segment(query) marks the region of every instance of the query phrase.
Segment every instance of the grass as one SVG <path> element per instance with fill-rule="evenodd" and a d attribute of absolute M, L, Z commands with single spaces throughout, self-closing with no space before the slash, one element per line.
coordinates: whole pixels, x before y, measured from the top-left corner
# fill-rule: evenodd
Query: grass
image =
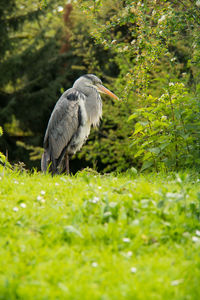
<path fill-rule="evenodd" d="M 102 176 L 84 171 L 73 177 L 44 175 L 39 173 L 32 174 L 12 172 L 4 172 L 0 169 L 0 213 L 0 299 L 10 300 L 15 299 L 72 299 L 77 300 L 138 299 L 200 299 L 200 222 L 200 182 L 197 174 L 173 174 L 163 175 L 159 174 L 139 175 L 129 172 L 116 176 L 112 174 Z"/>

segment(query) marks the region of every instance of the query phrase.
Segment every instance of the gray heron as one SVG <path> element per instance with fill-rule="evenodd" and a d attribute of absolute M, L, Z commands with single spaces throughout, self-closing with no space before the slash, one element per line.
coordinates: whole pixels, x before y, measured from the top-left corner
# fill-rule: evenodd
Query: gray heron
<path fill-rule="evenodd" d="M 88 137 L 90 132 L 91 126 L 98 126 L 102 115 L 102 102 L 100 93 L 104 93 L 113 98 L 118 99 L 118 97 L 102 85 L 102 81 L 96 76 L 92 74 L 88 74 L 82 76 L 75 81 L 72 88 L 65 91 L 57 102 L 50 117 L 44 139 L 44 152 L 41 161 L 41 170 L 45 173 L 48 169 L 52 174 L 66 172 L 69 174 L 69 157 L 76 153 L 81 148 Z"/>

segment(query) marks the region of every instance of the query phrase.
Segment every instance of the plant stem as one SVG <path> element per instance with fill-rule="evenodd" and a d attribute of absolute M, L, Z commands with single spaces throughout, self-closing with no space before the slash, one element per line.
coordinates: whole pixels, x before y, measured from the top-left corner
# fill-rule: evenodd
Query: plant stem
<path fill-rule="evenodd" d="M 177 169 L 178 166 L 178 162 L 177 155 L 178 151 L 177 138 L 176 128 L 175 119 L 174 108 L 171 97 L 170 91 L 168 91 L 169 95 L 169 99 L 171 107 L 172 115 L 173 125 L 174 129 L 174 133 L 175 147 L 175 154 L 176 152 L 175 159 L 175 165 Z"/>

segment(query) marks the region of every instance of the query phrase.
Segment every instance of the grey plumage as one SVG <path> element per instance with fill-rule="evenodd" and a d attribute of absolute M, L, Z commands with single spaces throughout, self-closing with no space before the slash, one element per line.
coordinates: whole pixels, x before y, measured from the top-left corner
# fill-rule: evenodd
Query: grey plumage
<path fill-rule="evenodd" d="M 69 169 L 68 156 L 70 156 L 77 152 L 83 145 L 89 135 L 91 126 L 98 126 L 102 115 L 102 101 L 99 92 L 106 93 L 115 98 L 118 98 L 103 86 L 100 79 L 92 74 L 81 76 L 81 77 L 75 81 L 73 87 L 64 92 L 56 104 L 49 120 L 44 139 L 44 151 L 41 162 L 41 168 L 44 173 L 48 169 L 52 174 L 67 171 L 69 174 Z"/>

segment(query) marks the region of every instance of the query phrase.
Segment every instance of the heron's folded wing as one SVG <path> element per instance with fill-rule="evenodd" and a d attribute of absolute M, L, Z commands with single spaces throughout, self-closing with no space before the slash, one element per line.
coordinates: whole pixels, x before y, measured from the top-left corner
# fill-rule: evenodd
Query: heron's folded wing
<path fill-rule="evenodd" d="M 78 115 L 79 107 L 79 101 L 80 97 L 84 97 L 75 89 L 73 88 L 66 91 L 61 97 L 58 101 L 51 115 L 48 125 L 44 140 L 44 148 L 48 148 L 51 156 L 54 159 L 58 159 L 60 155 L 63 150 L 68 144 L 73 136 L 76 132 L 79 126 L 79 119 Z"/>

